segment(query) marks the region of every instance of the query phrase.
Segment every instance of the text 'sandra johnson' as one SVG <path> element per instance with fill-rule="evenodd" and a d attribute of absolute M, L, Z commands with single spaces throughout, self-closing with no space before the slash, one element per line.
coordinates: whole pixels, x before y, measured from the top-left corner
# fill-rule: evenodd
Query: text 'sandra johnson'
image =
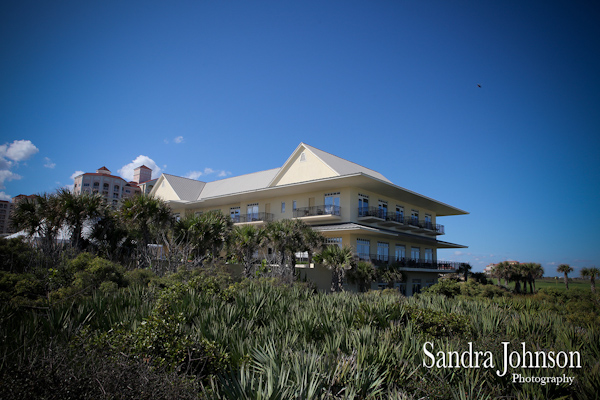
<path fill-rule="evenodd" d="M 498 365 L 491 351 L 474 351 L 472 342 L 468 342 L 468 350 L 461 353 L 457 351 L 447 351 L 449 352 L 438 351 L 434 353 L 434 346 L 432 342 L 426 342 L 423 346 L 424 355 L 423 366 L 427 368 L 494 368 L 498 367 L 496 371 L 497 376 L 501 377 L 505 376 L 509 368 L 525 368 L 529 369 L 538 368 L 581 368 L 581 357 L 579 351 L 572 351 L 568 352 L 562 351 L 557 352 L 551 351 L 528 351 L 524 342 L 521 342 L 521 351 L 509 351 L 510 342 L 502 342 L 503 353 L 501 363 Z"/>

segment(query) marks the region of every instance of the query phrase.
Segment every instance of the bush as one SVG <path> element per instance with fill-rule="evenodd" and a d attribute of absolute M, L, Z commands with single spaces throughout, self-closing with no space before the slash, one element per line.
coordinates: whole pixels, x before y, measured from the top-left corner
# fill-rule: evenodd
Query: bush
<path fill-rule="evenodd" d="M 35 259 L 38 257 L 38 252 L 33 247 L 26 243 L 20 238 L 11 238 L 13 239 L 0 238 L 0 271 L 5 271 L 15 273 L 21 273 L 32 272 Z"/>
<path fill-rule="evenodd" d="M 419 308 L 412 306 L 408 308 L 408 318 L 414 323 L 417 330 L 427 335 L 438 338 L 458 335 L 461 336 L 468 336 L 472 329 L 469 319 L 465 316 L 460 315 L 453 313 L 447 313 L 426 308 Z"/>
<path fill-rule="evenodd" d="M 149 269 L 134 269 L 125 273 L 125 279 L 129 286 L 137 285 L 141 286 L 146 287 L 153 281 L 157 279 L 157 275 L 153 271 Z"/>
<path fill-rule="evenodd" d="M 452 298 L 461 293 L 461 288 L 458 283 L 454 280 L 450 279 L 445 279 L 438 282 L 438 283 L 431 286 L 422 290 L 421 293 L 424 293 L 438 295 L 443 295 L 447 297 Z"/>

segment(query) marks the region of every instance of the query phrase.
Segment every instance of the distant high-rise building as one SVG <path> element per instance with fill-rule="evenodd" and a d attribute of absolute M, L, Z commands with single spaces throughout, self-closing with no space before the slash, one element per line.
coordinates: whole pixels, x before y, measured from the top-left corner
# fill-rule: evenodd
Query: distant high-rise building
<path fill-rule="evenodd" d="M 118 176 L 112 175 L 110 170 L 104 166 L 100 168 L 94 173 L 86 173 L 79 175 L 74 178 L 74 184 L 73 193 L 78 194 L 85 192 L 102 194 L 106 199 L 114 205 L 117 205 L 121 199 L 130 197 L 141 192 L 149 192 L 148 186 L 152 173 L 151 169 L 143 165 L 134 169 L 134 180 L 129 182 Z"/>

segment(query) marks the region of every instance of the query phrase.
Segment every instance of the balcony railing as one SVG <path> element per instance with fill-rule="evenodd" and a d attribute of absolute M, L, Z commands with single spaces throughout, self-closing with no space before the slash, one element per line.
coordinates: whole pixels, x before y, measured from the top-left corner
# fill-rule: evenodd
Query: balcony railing
<path fill-rule="evenodd" d="M 359 218 L 368 217 L 372 217 L 381 219 L 385 220 L 387 216 L 388 212 L 389 211 L 385 209 L 381 209 L 378 207 L 359 207 L 358 210 L 358 216 Z"/>
<path fill-rule="evenodd" d="M 445 229 L 443 225 L 439 224 L 433 224 L 431 221 L 421 220 L 415 217 L 408 216 L 389 210 L 377 207 L 358 207 L 358 216 L 359 220 L 369 222 L 376 222 L 385 226 L 395 226 L 400 229 L 405 230 L 413 230 L 419 232 L 431 231 L 435 234 L 445 234 Z"/>
<path fill-rule="evenodd" d="M 294 218 L 298 218 L 314 216 L 326 215 L 330 215 L 341 216 L 341 207 L 332 205 L 321 205 L 319 206 L 304 207 L 296 208 L 293 212 Z"/>
<path fill-rule="evenodd" d="M 361 254 L 357 254 L 359 260 L 370 261 L 377 266 L 389 264 L 395 264 L 401 268 L 420 268 L 440 270 L 454 271 L 460 266 L 460 262 L 454 262 L 435 260 L 403 258 L 397 258 L 394 256 L 390 256 L 383 254 Z"/>
<path fill-rule="evenodd" d="M 259 221 L 266 222 L 270 222 L 274 220 L 274 214 L 262 212 L 253 213 L 234 215 L 230 215 L 234 223 L 261 222 Z"/>

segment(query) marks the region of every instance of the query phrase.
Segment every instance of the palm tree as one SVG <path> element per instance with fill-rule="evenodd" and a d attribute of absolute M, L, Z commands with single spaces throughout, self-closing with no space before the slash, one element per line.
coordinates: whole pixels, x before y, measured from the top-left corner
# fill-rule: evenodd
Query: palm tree
<path fill-rule="evenodd" d="M 557 271 L 557 272 L 562 273 L 564 273 L 564 280 L 566 289 L 568 290 L 568 273 L 572 272 L 574 270 L 573 269 L 570 265 L 566 264 L 562 264 L 558 266 Z"/>
<path fill-rule="evenodd" d="M 457 273 L 459 274 L 463 274 L 464 278 L 464 280 L 466 283 L 468 279 L 468 275 L 469 275 L 472 268 L 472 266 L 468 263 L 460 263 L 458 270 L 457 268 Z"/>
<path fill-rule="evenodd" d="M 237 226 L 233 228 L 230 241 L 228 247 L 229 253 L 242 263 L 243 267 L 243 276 L 247 278 L 250 277 L 251 268 L 257 258 L 255 255 L 257 250 L 264 242 L 266 238 L 266 235 L 264 230 L 253 225 L 245 225 L 241 226 Z"/>
<path fill-rule="evenodd" d="M 596 268 L 597 267 L 593 267 L 589 268 L 582 268 L 580 272 L 582 277 L 585 278 L 589 277 L 590 278 L 591 286 L 591 290 L 594 294 L 595 292 L 595 281 L 596 277 L 600 277 L 600 269 Z"/>
<path fill-rule="evenodd" d="M 94 220 L 98 218 L 102 215 L 103 208 L 106 204 L 103 196 L 97 193 L 93 194 L 86 192 L 79 194 L 75 194 L 69 190 L 64 188 L 58 190 L 57 195 L 58 206 L 64 220 L 64 224 L 71 230 L 71 245 L 77 249 L 81 249 L 83 242 L 82 233 L 84 224 L 88 221 Z"/>
<path fill-rule="evenodd" d="M 360 261 L 351 267 L 353 268 L 349 269 L 347 275 L 349 283 L 354 283 L 358 285 L 359 292 L 366 292 L 368 287 L 370 283 L 375 281 L 376 277 L 376 272 L 375 268 L 371 262 L 364 261 Z"/>
<path fill-rule="evenodd" d="M 271 222 L 265 228 L 269 244 L 273 251 L 271 264 L 277 266 L 280 270 L 279 275 L 286 280 L 293 280 L 294 278 L 296 259 L 296 253 L 302 251 L 307 247 L 304 243 L 304 237 L 303 233 L 306 229 L 306 224 L 299 220 L 292 220 L 284 219 Z"/>
<path fill-rule="evenodd" d="M 544 274 L 544 270 L 540 263 L 525 263 L 524 266 L 526 273 L 527 282 L 529 283 L 530 291 L 532 294 L 536 292 L 535 284 L 535 280 L 542 278 Z"/>
<path fill-rule="evenodd" d="M 55 250 L 57 242 L 58 234 L 63 224 L 64 219 L 60 209 L 57 196 L 44 193 L 33 198 L 26 198 L 16 203 L 11 214 L 11 224 L 18 230 L 25 230 L 32 240 L 36 235 L 40 238 L 42 250 L 47 254 L 51 254 Z"/>
<path fill-rule="evenodd" d="M 310 226 L 302 221 L 297 220 L 298 224 L 296 225 L 300 232 L 300 237 L 301 239 L 299 251 L 307 252 L 308 256 L 308 263 L 311 264 L 314 252 L 321 250 L 325 242 L 325 238 L 322 233 L 315 230 Z"/>
<path fill-rule="evenodd" d="M 403 273 L 400 269 L 402 266 L 402 262 L 396 262 L 389 264 L 384 264 L 380 266 L 376 269 L 377 279 L 382 282 L 388 282 L 388 288 L 394 288 L 395 282 L 401 282 L 405 281 L 405 277 Z"/>
<path fill-rule="evenodd" d="M 492 276 L 496 277 L 498 286 L 501 286 L 501 279 L 504 277 L 506 265 L 507 265 L 506 262 L 500 262 L 495 265 L 492 270 Z"/>
<path fill-rule="evenodd" d="M 345 270 L 349 269 L 354 259 L 352 248 L 348 246 L 341 247 L 336 245 L 328 245 L 321 254 L 323 264 L 329 268 L 332 272 L 331 288 L 331 292 L 337 292 L 342 290 L 342 284 Z"/>
<path fill-rule="evenodd" d="M 133 255 L 135 247 L 135 241 L 131 231 L 127 227 L 118 212 L 108 207 L 101 209 L 101 214 L 95 224 L 93 225 L 90 237 L 92 245 L 96 248 L 98 253 L 104 257 L 114 262 L 118 262 L 129 265 L 132 261 L 131 256 Z"/>
<path fill-rule="evenodd" d="M 160 236 L 165 235 L 172 226 L 174 219 L 170 209 L 166 202 L 161 199 L 145 194 L 140 194 L 123 200 L 120 210 L 120 215 L 126 225 L 134 235 L 137 241 L 139 254 L 141 258 L 139 261 L 144 265 L 149 266 L 152 252 L 148 249 L 150 244 L 158 244 L 157 241 L 164 241 L 164 237 L 159 239 Z"/>

